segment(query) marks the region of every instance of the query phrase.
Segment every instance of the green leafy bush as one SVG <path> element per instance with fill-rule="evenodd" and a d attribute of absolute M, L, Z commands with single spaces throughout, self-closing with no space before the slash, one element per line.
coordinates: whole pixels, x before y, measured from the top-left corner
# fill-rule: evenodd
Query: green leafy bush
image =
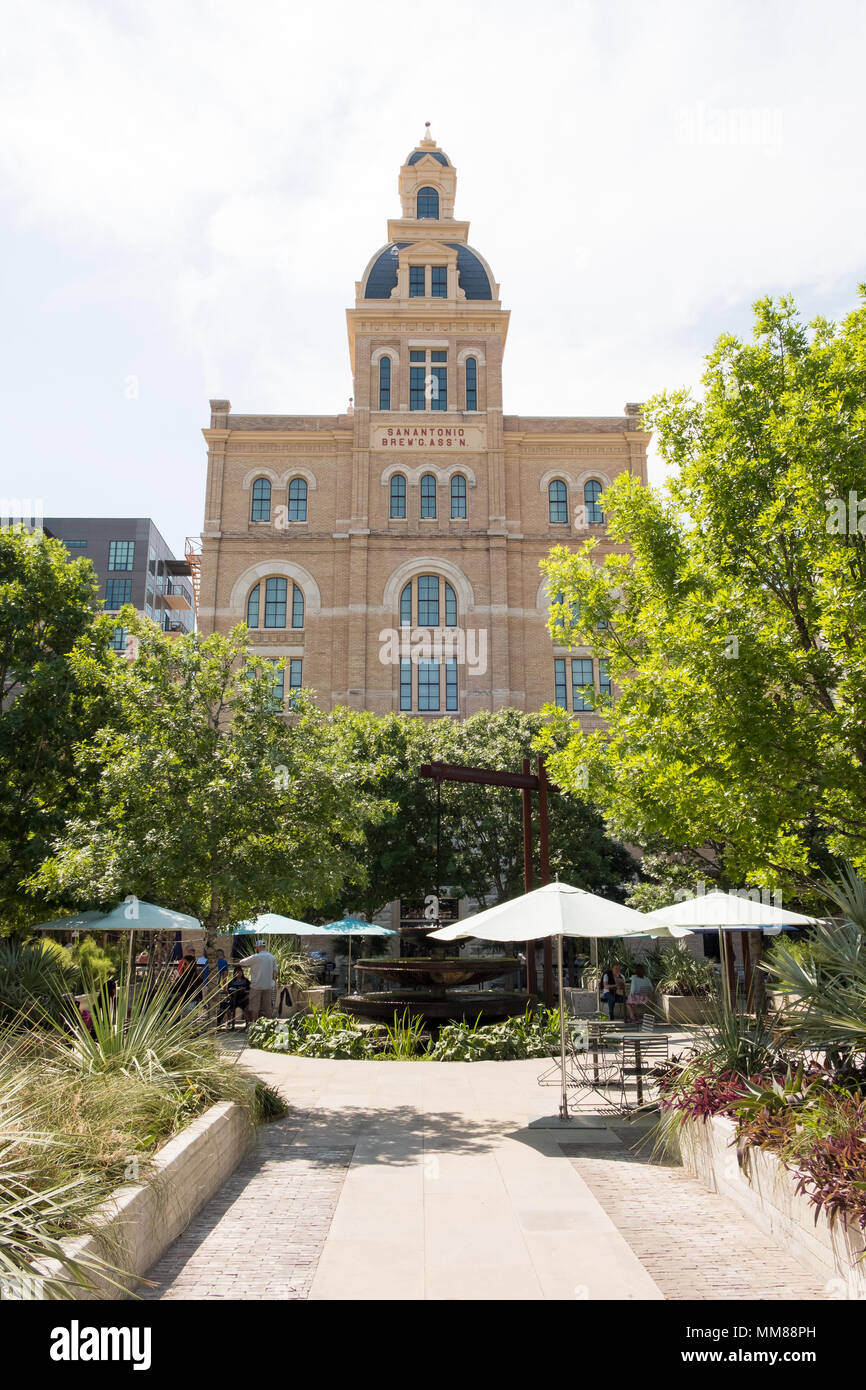
<path fill-rule="evenodd" d="M 481 1026 L 464 1022 L 451 1023 L 442 1028 L 436 1041 L 430 1047 L 427 1055 L 431 1060 L 446 1061 L 514 1060 L 548 1056 L 560 1047 L 558 1010 L 543 1010 L 532 1016 L 528 1010 L 526 1014 L 496 1024 Z"/>
<path fill-rule="evenodd" d="M 528 1013 L 497 1024 L 481 1026 L 478 1018 L 474 1023 L 456 1022 L 443 1026 L 436 1040 L 426 1043 L 422 1019 L 405 1010 L 401 1018 L 396 1013 L 392 1026 L 361 1026 L 353 1017 L 332 1007 L 294 1016 L 286 1020 L 260 1019 L 250 1027 L 248 1045 L 267 1051 L 301 1056 L 355 1059 L 460 1061 L 509 1060 L 547 1056 L 559 1049 L 559 1016 L 556 1010 Z"/>

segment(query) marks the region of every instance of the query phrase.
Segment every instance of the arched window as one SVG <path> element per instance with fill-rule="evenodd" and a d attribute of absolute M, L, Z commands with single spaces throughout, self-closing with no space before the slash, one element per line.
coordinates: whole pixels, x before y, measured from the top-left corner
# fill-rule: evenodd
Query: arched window
<path fill-rule="evenodd" d="M 286 578 L 274 576 L 264 580 L 264 615 L 263 627 L 268 628 L 285 628 L 287 624 L 288 582 Z M 247 625 L 251 628 L 259 628 L 261 613 L 261 583 L 254 586 L 249 595 L 247 605 Z M 298 585 L 293 583 L 291 624 L 292 628 L 304 628 L 304 595 Z"/>
<path fill-rule="evenodd" d="M 391 357 L 383 356 L 379 362 L 379 410 L 390 410 L 391 374 Z"/>
<path fill-rule="evenodd" d="M 549 518 L 550 524 L 568 524 L 568 505 L 567 488 L 564 481 L 556 479 L 551 481 L 548 488 L 549 502 Z"/>
<path fill-rule="evenodd" d="M 571 602 L 570 609 L 571 621 L 577 623 L 580 621 L 581 611 L 580 599 L 576 599 Z M 555 604 L 560 605 L 564 605 L 565 601 L 563 591 L 558 591 L 555 597 Z"/>
<path fill-rule="evenodd" d="M 252 522 L 270 522 L 271 496 L 271 482 L 266 478 L 260 477 L 254 481 L 252 489 L 251 518 Z"/>
<path fill-rule="evenodd" d="M 603 524 L 604 516 L 599 500 L 602 492 L 602 484 L 596 480 L 590 480 L 584 484 L 584 502 L 586 510 L 586 520 L 588 524 Z"/>
<path fill-rule="evenodd" d="M 473 357 L 467 357 L 465 364 L 465 411 L 477 411 L 477 360 Z"/>
<path fill-rule="evenodd" d="M 431 474 L 424 474 L 421 479 L 421 503 L 420 514 L 422 518 L 436 518 L 436 477 Z"/>
<path fill-rule="evenodd" d="M 307 521 L 307 506 L 308 486 L 306 480 L 302 478 L 295 478 L 290 481 L 288 496 L 288 521 Z"/>
<path fill-rule="evenodd" d="M 465 519 L 467 515 L 467 495 L 466 478 L 461 474 L 454 474 L 451 479 L 451 518 L 456 519 Z"/>
<path fill-rule="evenodd" d="M 458 668 L 453 643 L 443 642 L 440 634 L 427 634 L 427 649 L 422 645 L 416 650 L 413 635 L 413 655 L 400 660 L 400 710 L 433 713 L 458 711 Z M 437 575 L 426 574 L 408 582 L 400 593 L 400 626 L 431 629 L 456 628 L 458 623 L 457 595 L 451 584 Z M 439 623 L 444 613 L 444 625 Z"/>
<path fill-rule="evenodd" d="M 406 519 L 407 486 L 405 476 L 401 474 L 396 474 L 391 477 L 390 484 L 390 518 Z"/>
<path fill-rule="evenodd" d="M 417 219 L 439 219 L 439 196 L 437 190 L 428 186 L 418 190 L 417 199 Z"/>

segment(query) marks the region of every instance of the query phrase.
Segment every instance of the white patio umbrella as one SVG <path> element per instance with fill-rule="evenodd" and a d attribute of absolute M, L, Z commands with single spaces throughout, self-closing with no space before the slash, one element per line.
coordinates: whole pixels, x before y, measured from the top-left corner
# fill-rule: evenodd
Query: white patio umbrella
<path fill-rule="evenodd" d="M 549 884 L 429 934 L 428 938 L 449 941 L 470 937 L 491 941 L 504 942 L 556 938 L 559 995 L 561 1094 L 559 1115 L 562 1121 L 568 1121 L 565 1012 L 563 987 L 562 936 L 597 938 L 671 937 L 685 934 L 683 929 L 651 920 L 644 914 L 581 889 L 557 882 Z"/>
<path fill-rule="evenodd" d="M 129 956 L 130 977 L 132 966 L 134 938 L 135 931 L 188 930 L 201 930 L 200 920 L 192 916 L 147 902 L 130 895 L 115 908 L 105 913 L 93 910 L 44 922 L 35 926 L 34 930 L 61 931 L 72 931 L 96 928 L 107 931 L 130 931 Z"/>
<path fill-rule="evenodd" d="M 693 897 L 653 911 L 647 914 L 652 919 L 664 924 L 690 931 L 733 930 L 760 930 L 769 935 L 779 934 L 785 927 L 813 926 L 818 919 L 733 893 L 727 893 L 719 890 Z"/>
<path fill-rule="evenodd" d="M 647 915 L 653 920 L 683 932 L 740 931 L 760 930 L 765 935 L 776 935 L 786 928 L 815 925 L 818 919 L 775 906 L 746 896 L 715 890 L 652 911 Z M 727 972 L 733 969 L 733 959 L 729 962 L 726 954 L 724 977 L 726 990 L 732 988 L 732 979 Z M 751 996 L 751 977 L 746 983 L 747 994 Z"/>
<path fill-rule="evenodd" d="M 230 929 L 230 935 L 251 935 L 255 936 L 276 935 L 293 935 L 300 936 L 314 934 L 318 931 L 314 925 L 274 913 L 265 913 L 251 921 L 246 919 Z"/>

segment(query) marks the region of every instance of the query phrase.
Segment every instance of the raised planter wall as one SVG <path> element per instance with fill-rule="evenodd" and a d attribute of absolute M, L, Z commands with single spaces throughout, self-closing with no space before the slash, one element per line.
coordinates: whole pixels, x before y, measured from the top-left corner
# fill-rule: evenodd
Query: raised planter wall
<path fill-rule="evenodd" d="M 673 1023 L 699 1023 L 705 1020 L 706 1013 L 706 1001 L 700 997 L 681 995 L 661 995 L 665 1021 Z"/>
<path fill-rule="evenodd" d="M 738 1163 L 735 1147 L 735 1122 L 720 1115 L 705 1122 L 689 1119 L 680 1131 L 680 1147 L 684 1166 L 708 1188 L 733 1200 L 746 1216 L 828 1283 L 829 1297 L 866 1299 L 866 1262 L 859 1262 L 866 1246 L 863 1231 L 838 1219 L 832 1224 L 822 1211 L 815 1222 L 815 1210 L 807 1196 L 795 1193 L 795 1176 L 772 1153 L 750 1146 L 742 1169 Z"/>
<path fill-rule="evenodd" d="M 63 1246 L 73 1259 L 91 1253 L 123 1272 L 118 1280 L 134 1291 L 141 1277 L 184 1230 L 198 1210 L 223 1184 L 250 1146 L 254 1130 L 245 1110 L 231 1101 L 214 1105 L 160 1150 L 144 1182 L 123 1184 L 95 1213 L 98 1230 L 90 1235 L 64 1240 Z M 88 1271 L 86 1277 L 94 1285 L 93 1290 L 70 1284 L 70 1297 L 77 1299 L 118 1299 L 124 1296 L 112 1282 Z M 40 1265 L 35 1272 L 62 1276 L 62 1267 L 53 1260 Z"/>

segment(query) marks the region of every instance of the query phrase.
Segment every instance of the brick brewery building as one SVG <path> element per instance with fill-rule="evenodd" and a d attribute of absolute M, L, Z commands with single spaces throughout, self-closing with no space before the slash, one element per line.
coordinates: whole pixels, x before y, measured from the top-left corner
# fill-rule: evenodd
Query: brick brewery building
<path fill-rule="evenodd" d="M 456 717 L 505 706 L 534 710 L 555 699 L 593 725 L 591 689 L 605 686 L 605 673 L 585 650 L 557 649 L 546 628 L 549 600 L 538 564 L 554 544 L 599 536 L 601 555 L 609 548 L 599 496 L 624 469 L 646 480 L 646 442 L 637 405 L 627 405 L 623 417 L 522 416 L 503 413 L 502 362 L 509 322 L 491 268 L 468 243 L 469 224 L 455 219 L 456 170 L 427 132 L 399 172 L 400 217 L 388 223 L 388 243 L 370 258 L 346 315 L 355 396 L 348 412 L 329 416 L 237 414 L 226 399 L 211 401 L 206 502 L 202 544 L 200 624 L 204 631 L 226 631 L 245 619 L 253 646 L 265 660 L 285 658 L 284 693 L 302 684 L 315 690 L 319 704 Z"/>

